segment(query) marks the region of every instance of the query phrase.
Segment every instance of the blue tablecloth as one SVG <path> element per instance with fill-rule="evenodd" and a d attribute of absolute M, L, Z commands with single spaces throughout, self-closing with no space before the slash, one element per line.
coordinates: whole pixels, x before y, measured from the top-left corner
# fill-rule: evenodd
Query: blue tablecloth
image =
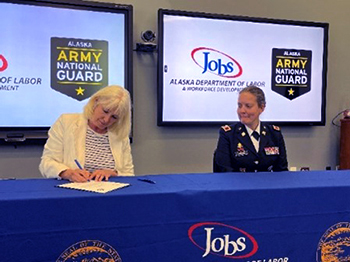
<path fill-rule="evenodd" d="M 350 171 L 305 171 L 303 172 L 196 174 L 181 174 L 142 176 L 157 182 L 153 184 L 141 181 L 137 177 L 121 177 L 110 180 L 132 184 L 128 187 L 104 194 L 59 188 L 55 186 L 68 182 L 54 179 L 0 180 L 0 261 L 24 261 L 29 262 L 56 261 L 90 261 L 159 262 L 231 261 L 262 262 L 286 262 L 339 261 L 326 259 L 350 256 Z M 108 257 L 114 260 L 102 260 Z"/>

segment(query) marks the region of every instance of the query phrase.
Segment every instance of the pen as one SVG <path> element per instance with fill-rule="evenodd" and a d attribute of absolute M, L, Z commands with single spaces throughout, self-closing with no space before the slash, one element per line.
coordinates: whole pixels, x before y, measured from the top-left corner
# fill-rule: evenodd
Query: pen
<path fill-rule="evenodd" d="M 138 178 L 139 181 L 147 182 L 148 183 L 155 184 L 156 182 L 152 180 L 148 179 L 146 179 Z"/>
<path fill-rule="evenodd" d="M 83 170 L 81 169 L 84 169 L 82 167 L 77 159 L 74 160 L 79 169 Z"/>
<path fill-rule="evenodd" d="M 77 159 L 74 160 L 74 161 L 80 170 L 84 170 L 83 169 L 81 165 Z M 92 181 L 89 179 L 91 178 L 87 178 L 85 176 L 85 180 L 86 178 L 88 182 Z"/>

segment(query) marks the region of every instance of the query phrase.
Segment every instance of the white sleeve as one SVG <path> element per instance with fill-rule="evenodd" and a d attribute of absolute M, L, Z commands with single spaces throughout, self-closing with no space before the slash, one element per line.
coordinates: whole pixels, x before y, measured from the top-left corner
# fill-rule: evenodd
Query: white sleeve
<path fill-rule="evenodd" d="M 40 172 L 44 177 L 51 178 L 58 178 L 60 173 L 65 170 L 70 168 L 63 163 L 63 157 L 64 143 L 63 139 L 64 135 L 64 124 L 62 116 L 53 124 L 48 133 L 48 139 L 44 147 L 43 153 L 39 167 Z"/>
<path fill-rule="evenodd" d="M 129 138 L 125 138 L 123 142 L 123 166 L 118 169 L 120 170 L 117 170 L 119 176 L 134 176 L 134 167 L 132 158 L 130 142 Z"/>

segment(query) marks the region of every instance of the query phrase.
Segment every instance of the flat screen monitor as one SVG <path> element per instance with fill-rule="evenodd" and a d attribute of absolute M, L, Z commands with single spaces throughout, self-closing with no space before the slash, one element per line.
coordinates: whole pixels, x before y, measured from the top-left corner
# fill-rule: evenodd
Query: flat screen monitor
<path fill-rule="evenodd" d="M 47 135 L 47 130 L 62 113 L 80 113 L 91 95 L 100 89 L 108 85 L 119 85 L 132 91 L 132 5 L 111 4 L 86 1 L 8 1 L 0 0 L 0 15 L 1 19 L 0 28 L 1 35 L 0 42 L 0 126 L 1 136 L 6 138 L 25 136 L 32 133 Z"/>
<path fill-rule="evenodd" d="M 328 23 L 316 22 L 293 21 L 235 16 L 202 13 L 160 9 L 158 13 L 159 38 L 158 83 L 158 125 L 224 124 L 239 121 L 236 113 L 238 94 L 245 86 L 254 85 L 259 87 L 265 92 L 267 105 L 261 116 L 261 121 L 283 125 L 325 125 L 326 87 L 327 61 Z"/>

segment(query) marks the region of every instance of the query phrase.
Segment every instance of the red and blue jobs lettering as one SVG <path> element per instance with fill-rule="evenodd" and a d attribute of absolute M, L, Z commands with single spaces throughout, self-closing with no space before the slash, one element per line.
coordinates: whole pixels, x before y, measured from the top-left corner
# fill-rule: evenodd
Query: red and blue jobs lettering
<path fill-rule="evenodd" d="M 7 61 L 3 55 L 0 55 L 0 72 L 6 70 L 8 66 L 8 62 Z"/>
<path fill-rule="evenodd" d="M 254 237 L 249 234 L 241 229 L 228 225 L 222 223 L 214 222 L 202 222 L 193 225 L 189 228 L 188 232 L 188 236 L 192 243 L 204 251 L 202 257 L 208 256 L 209 254 L 227 258 L 236 259 L 240 259 L 247 258 L 253 256 L 257 252 L 258 248 L 257 242 Z"/>
<path fill-rule="evenodd" d="M 242 66 L 232 57 L 220 51 L 211 48 L 203 47 L 192 49 L 191 56 L 193 60 L 199 67 L 203 68 L 202 74 L 209 72 L 217 75 L 221 77 L 230 78 L 235 78 L 240 76 L 243 72 Z"/>

